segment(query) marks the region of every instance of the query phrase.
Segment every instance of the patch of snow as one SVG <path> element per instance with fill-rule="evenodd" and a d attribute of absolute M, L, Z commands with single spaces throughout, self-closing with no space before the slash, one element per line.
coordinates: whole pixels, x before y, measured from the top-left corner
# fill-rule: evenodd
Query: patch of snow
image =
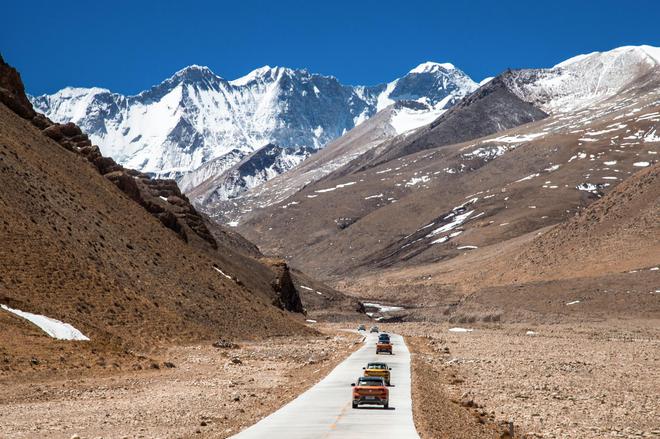
<path fill-rule="evenodd" d="M 649 162 L 645 161 L 639 161 L 641 162 L 637 162 L 633 163 L 633 166 L 638 167 L 647 167 L 651 164 Z"/>
<path fill-rule="evenodd" d="M 34 324 L 51 337 L 60 340 L 90 341 L 90 339 L 71 325 L 52 318 L 37 314 L 26 312 L 17 309 L 13 309 L 3 304 L 0 307 L 5 310 L 29 321 Z"/>
<path fill-rule="evenodd" d="M 342 184 L 339 184 L 334 187 L 325 189 L 317 190 L 314 192 L 319 193 L 325 193 L 329 192 L 352 185 L 356 183 L 355 181 L 346 183 Z"/>
<path fill-rule="evenodd" d="M 487 160 L 491 160 L 496 158 L 500 156 L 506 152 L 508 148 L 504 146 L 498 145 L 499 146 L 487 147 L 480 147 L 470 152 L 462 154 L 464 158 L 473 158 L 478 157 Z"/>
<path fill-rule="evenodd" d="M 429 177 L 425 175 L 421 177 L 413 177 L 408 181 L 405 184 L 406 187 L 410 186 L 414 186 L 421 183 L 425 183 L 429 181 L 430 181 L 430 177 Z"/>
<path fill-rule="evenodd" d="M 461 214 L 455 215 L 452 221 L 440 227 L 435 229 L 426 236 L 428 238 L 436 236 L 441 233 L 447 232 L 462 224 L 466 220 L 474 213 L 474 209 Z"/>
<path fill-rule="evenodd" d="M 226 278 L 231 279 L 232 279 L 232 277 L 223 272 L 220 268 L 213 266 L 214 269 Z"/>
<path fill-rule="evenodd" d="M 581 301 L 580 300 L 577 300 L 573 301 L 566 303 L 567 306 L 573 305 L 581 303 Z"/>
<path fill-rule="evenodd" d="M 389 123 L 398 135 L 411 130 L 412 130 L 431 123 L 447 110 L 443 108 L 419 109 L 414 109 L 406 107 L 403 107 L 396 110 L 391 117 Z"/>
<path fill-rule="evenodd" d="M 541 174 L 537 173 L 536 173 L 529 175 L 520 179 L 515 181 L 516 183 L 519 182 L 520 182 L 533 179 L 534 178 L 539 176 Z"/>
<path fill-rule="evenodd" d="M 543 136 L 547 133 L 530 133 L 528 134 L 510 135 L 506 135 L 498 137 L 484 141 L 485 142 L 493 142 L 514 143 L 519 143 L 533 140 Z"/>
<path fill-rule="evenodd" d="M 457 250 L 462 250 L 467 249 L 471 250 L 472 249 L 478 249 L 478 247 L 477 246 L 469 245 L 465 245 L 463 246 L 459 246 L 458 245 Z"/>
<path fill-rule="evenodd" d="M 479 86 L 482 86 L 486 84 L 491 81 L 495 77 L 486 77 L 481 81 L 479 82 Z"/>
<path fill-rule="evenodd" d="M 395 306 L 383 305 L 376 303 L 370 303 L 366 302 L 362 304 L 366 307 L 370 307 L 377 308 L 379 313 L 383 313 L 402 310 L 406 308 L 399 306 Z"/>
<path fill-rule="evenodd" d="M 582 183 L 578 185 L 575 188 L 581 191 L 591 192 L 595 192 L 605 187 L 609 186 L 609 184 L 608 183 L 604 184 Z"/>
<path fill-rule="evenodd" d="M 473 329 L 464 328 L 460 327 L 455 327 L 447 329 L 449 332 L 458 333 L 466 333 L 473 332 Z"/>

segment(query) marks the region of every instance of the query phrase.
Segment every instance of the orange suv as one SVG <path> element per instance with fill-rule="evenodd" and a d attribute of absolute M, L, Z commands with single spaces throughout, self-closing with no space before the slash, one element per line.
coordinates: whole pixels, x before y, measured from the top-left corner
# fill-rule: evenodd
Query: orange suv
<path fill-rule="evenodd" d="M 376 345 L 376 354 L 378 354 L 382 352 L 392 354 L 392 346 L 389 335 L 387 334 L 380 334 L 379 337 L 378 341 Z"/>
<path fill-rule="evenodd" d="M 382 377 L 368 376 L 358 377 L 357 385 L 356 383 L 352 383 L 353 388 L 352 395 L 352 408 L 358 408 L 359 405 L 382 405 L 384 409 L 389 409 L 389 391 Z"/>

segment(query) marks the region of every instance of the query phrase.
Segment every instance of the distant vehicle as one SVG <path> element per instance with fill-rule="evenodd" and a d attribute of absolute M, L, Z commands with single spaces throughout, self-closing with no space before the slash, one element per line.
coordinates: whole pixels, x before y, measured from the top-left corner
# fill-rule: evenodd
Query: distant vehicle
<path fill-rule="evenodd" d="M 364 368 L 364 377 L 382 377 L 384 380 L 387 386 L 391 386 L 391 368 L 388 367 L 387 363 L 381 362 L 371 362 Z"/>
<path fill-rule="evenodd" d="M 377 326 L 373 326 L 370 328 L 370 332 L 373 333 L 378 333 L 379 331 L 378 327 Z"/>
<path fill-rule="evenodd" d="M 385 409 L 389 408 L 389 391 L 385 384 L 383 377 L 367 377 L 363 376 L 358 378 L 357 383 L 352 383 L 353 388 L 352 395 L 352 407 L 357 409 L 359 405 L 369 404 L 372 405 L 382 405 Z"/>
<path fill-rule="evenodd" d="M 391 341 L 387 340 L 379 340 L 376 345 L 376 354 L 383 353 L 387 353 L 391 355 L 393 354 Z"/>
<path fill-rule="evenodd" d="M 381 333 L 379 336 L 378 341 L 390 342 L 390 338 L 389 334 L 385 333 Z"/>
<path fill-rule="evenodd" d="M 366 331 L 366 329 L 365 325 L 362 324 L 358 326 L 358 331 Z"/>

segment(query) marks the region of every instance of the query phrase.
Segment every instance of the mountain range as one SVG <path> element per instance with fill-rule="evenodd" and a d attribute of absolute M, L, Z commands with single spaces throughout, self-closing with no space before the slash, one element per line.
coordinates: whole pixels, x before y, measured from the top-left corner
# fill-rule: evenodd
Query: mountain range
<path fill-rule="evenodd" d="M 658 197 L 654 196 L 636 198 L 635 191 L 651 194 L 657 186 L 657 158 L 660 136 L 660 53 L 655 47 L 627 47 L 575 57 L 549 69 L 508 70 L 490 80 L 428 124 L 394 136 L 381 128 L 390 107 L 341 137 L 293 169 L 244 194 L 240 199 L 205 206 L 211 217 L 234 224 L 265 251 L 284 255 L 293 265 L 363 299 L 411 304 L 419 318 L 435 318 L 469 312 L 477 301 L 497 315 L 507 312 L 526 317 L 565 312 L 563 304 L 605 288 L 613 294 L 580 311 L 592 316 L 658 310 L 652 304 L 653 267 L 659 264 L 657 236 Z M 511 287 L 521 294 L 517 307 L 506 305 Z M 645 212 L 641 221 L 628 221 L 634 212 Z M 576 257 L 555 258 L 558 250 Z M 584 261 L 582 266 L 571 266 L 572 259 Z M 625 296 L 625 306 L 612 303 Z M 616 196 L 607 196 L 613 191 L 624 191 Z M 567 274 L 559 280 L 557 270 Z M 543 237 L 551 231 L 556 238 Z"/>
<path fill-rule="evenodd" d="M 429 122 L 477 87 L 476 83 L 452 65 L 427 62 L 420 65 L 401 78 L 375 86 L 350 86 L 341 84 L 336 78 L 282 67 L 261 67 L 240 78 L 229 81 L 217 76 L 208 68 L 195 65 L 184 68 L 159 84 L 134 96 L 125 96 L 100 88 L 66 88 L 54 94 L 30 97 L 35 109 L 56 122 L 74 122 L 84 130 L 105 155 L 112 156 L 119 164 L 159 177 L 178 178 L 187 193 L 203 184 L 204 190 L 196 189 L 201 199 L 226 200 L 275 176 L 298 164 L 312 152 L 321 148 L 393 103 L 407 102 L 393 122 L 394 130 L 403 131 Z M 266 156 L 270 158 L 267 163 L 245 164 Z"/>
<path fill-rule="evenodd" d="M 531 69 L 509 70 L 481 84 L 479 88 L 428 123 L 402 133 L 392 128 L 392 121 L 409 109 L 400 103 L 387 108 L 343 136 L 331 142 L 321 151 L 313 155 L 296 168 L 242 194 L 239 200 L 228 200 L 192 197 L 208 214 L 225 222 L 240 222 L 242 218 L 251 216 L 254 210 L 277 204 L 309 184 L 332 175 L 341 175 L 380 164 L 418 151 L 477 138 L 553 115 L 587 112 L 590 108 L 623 92 L 641 78 L 656 70 L 659 58 L 658 49 L 648 46 L 628 47 L 574 57 L 548 69 Z"/>

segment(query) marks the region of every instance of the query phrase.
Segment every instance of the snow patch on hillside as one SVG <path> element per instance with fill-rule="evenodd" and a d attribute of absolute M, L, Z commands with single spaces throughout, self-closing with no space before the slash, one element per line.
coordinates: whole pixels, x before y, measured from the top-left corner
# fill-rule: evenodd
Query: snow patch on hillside
<path fill-rule="evenodd" d="M 60 340 L 66 340 L 89 341 L 90 339 L 71 325 L 52 318 L 37 314 L 26 312 L 16 309 L 14 309 L 2 304 L 0 308 L 27 320 L 34 324 L 51 337 Z"/>

